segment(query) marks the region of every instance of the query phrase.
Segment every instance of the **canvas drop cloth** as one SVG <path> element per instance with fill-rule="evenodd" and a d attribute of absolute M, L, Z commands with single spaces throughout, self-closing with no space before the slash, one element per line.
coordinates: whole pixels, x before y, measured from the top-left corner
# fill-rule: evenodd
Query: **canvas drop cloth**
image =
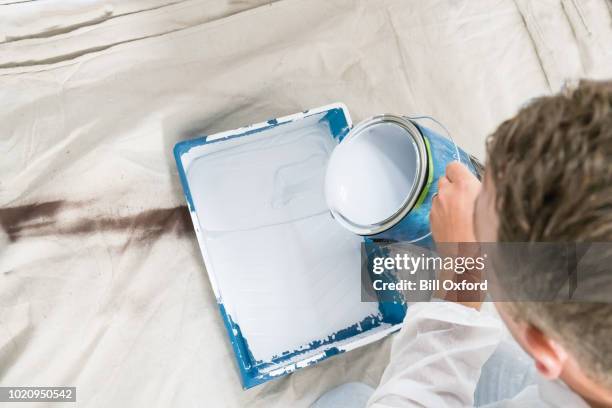
<path fill-rule="evenodd" d="M 485 136 L 532 97 L 558 90 L 567 79 L 612 77 L 611 5 L 604 0 L 411 0 L 171 1 L 167 0 L 101 1 L 0 1 L 0 385 L 76 385 L 78 406 L 119 406 L 164 407 L 306 406 L 331 387 L 351 380 L 376 385 L 385 366 L 390 339 L 345 354 L 245 392 L 241 389 L 233 357 L 187 214 L 171 148 L 180 140 L 242 126 L 337 101 L 346 102 L 355 122 L 377 113 L 430 114 L 445 123 L 463 148 L 483 159 Z"/>

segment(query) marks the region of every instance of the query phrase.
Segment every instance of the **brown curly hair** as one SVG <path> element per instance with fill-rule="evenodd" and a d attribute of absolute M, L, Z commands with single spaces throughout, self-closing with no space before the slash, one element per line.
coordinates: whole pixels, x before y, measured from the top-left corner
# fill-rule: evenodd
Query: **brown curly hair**
<path fill-rule="evenodd" d="M 501 215 L 498 233 L 498 240 L 515 242 L 534 241 L 612 241 L 612 81 L 603 82 L 583 81 L 575 88 L 568 88 L 556 95 L 535 99 L 525 107 L 513 118 L 502 123 L 488 139 L 487 144 L 488 155 L 487 170 L 495 184 L 497 209 Z"/>
<path fill-rule="evenodd" d="M 499 221 L 497 234 L 499 242 L 609 242 L 612 249 L 612 81 L 583 81 L 575 87 L 566 86 L 559 94 L 535 99 L 521 109 L 515 117 L 502 123 L 487 141 L 488 158 L 485 170 L 495 189 L 495 203 Z M 529 321 L 566 346 L 581 362 L 585 371 L 603 383 L 612 386 L 612 267 L 609 262 L 600 262 L 599 266 L 580 278 L 579 284 L 588 290 L 599 290 L 610 302 L 514 302 L 511 308 L 517 317 Z M 559 278 L 534 270 L 525 270 L 518 280 L 532 286 L 549 287 L 552 279 Z"/>

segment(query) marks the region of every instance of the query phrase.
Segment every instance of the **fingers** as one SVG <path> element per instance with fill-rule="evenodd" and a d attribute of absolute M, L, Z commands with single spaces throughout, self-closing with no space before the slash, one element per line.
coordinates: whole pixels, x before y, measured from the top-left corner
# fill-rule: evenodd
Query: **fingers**
<path fill-rule="evenodd" d="M 440 192 L 446 185 L 450 184 L 450 182 L 446 176 L 441 176 L 438 180 L 438 192 Z"/>
<path fill-rule="evenodd" d="M 471 174 L 468 168 L 464 165 L 457 161 L 453 161 L 447 165 L 446 170 L 446 177 L 452 184 L 466 178 L 470 178 Z"/>
<path fill-rule="evenodd" d="M 437 182 L 437 189 L 436 196 L 432 197 L 432 201 L 437 201 L 438 196 L 443 199 L 446 197 L 454 197 L 460 197 L 466 194 L 470 194 L 473 192 L 478 192 L 480 188 L 480 183 L 478 180 L 470 171 L 466 166 L 457 161 L 453 161 L 446 166 L 446 174 L 440 177 Z"/>

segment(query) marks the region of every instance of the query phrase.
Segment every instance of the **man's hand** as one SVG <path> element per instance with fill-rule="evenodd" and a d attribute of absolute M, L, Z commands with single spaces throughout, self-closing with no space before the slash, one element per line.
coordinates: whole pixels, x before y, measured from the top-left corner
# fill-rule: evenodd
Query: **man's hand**
<path fill-rule="evenodd" d="M 477 178 L 463 165 L 458 162 L 451 162 L 446 169 L 446 175 L 440 178 L 438 184 L 438 194 L 433 198 L 430 219 L 431 228 L 438 252 L 441 256 L 459 257 L 463 256 L 474 257 L 478 256 L 480 249 L 476 241 L 473 227 L 474 207 L 481 185 Z M 477 291 L 453 291 L 440 290 L 434 295 L 440 298 L 459 303 L 479 310 L 484 294 Z M 472 283 L 480 282 L 482 277 L 480 272 L 475 270 L 468 270 L 461 274 L 457 274 L 454 270 L 438 270 L 438 277 L 439 281 L 450 280 L 455 282 L 466 281 Z"/>
<path fill-rule="evenodd" d="M 433 198 L 430 216 L 431 229 L 435 243 L 444 242 L 475 242 L 475 237 L 473 223 L 474 205 L 481 188 L 481 182 L 462 164 L 456 161 L 449 164 L 446 169 L 446 175 L 440 178 L 438 182 L 438 194 Z"/>

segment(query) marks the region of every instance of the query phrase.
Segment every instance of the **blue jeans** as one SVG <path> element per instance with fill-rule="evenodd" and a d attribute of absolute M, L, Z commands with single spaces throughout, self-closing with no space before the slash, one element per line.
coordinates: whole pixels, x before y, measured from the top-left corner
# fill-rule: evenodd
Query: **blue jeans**
<path fill-rule="evenodd" d="M 323 394 L 310 408 L 335 408 L 339 407 L 348 408 L 361 408 L 365 407 L 368 400 L 374 391 L 374 388 L 359 382 L 353 382 L 349 383 L 343 384 Z"/>

